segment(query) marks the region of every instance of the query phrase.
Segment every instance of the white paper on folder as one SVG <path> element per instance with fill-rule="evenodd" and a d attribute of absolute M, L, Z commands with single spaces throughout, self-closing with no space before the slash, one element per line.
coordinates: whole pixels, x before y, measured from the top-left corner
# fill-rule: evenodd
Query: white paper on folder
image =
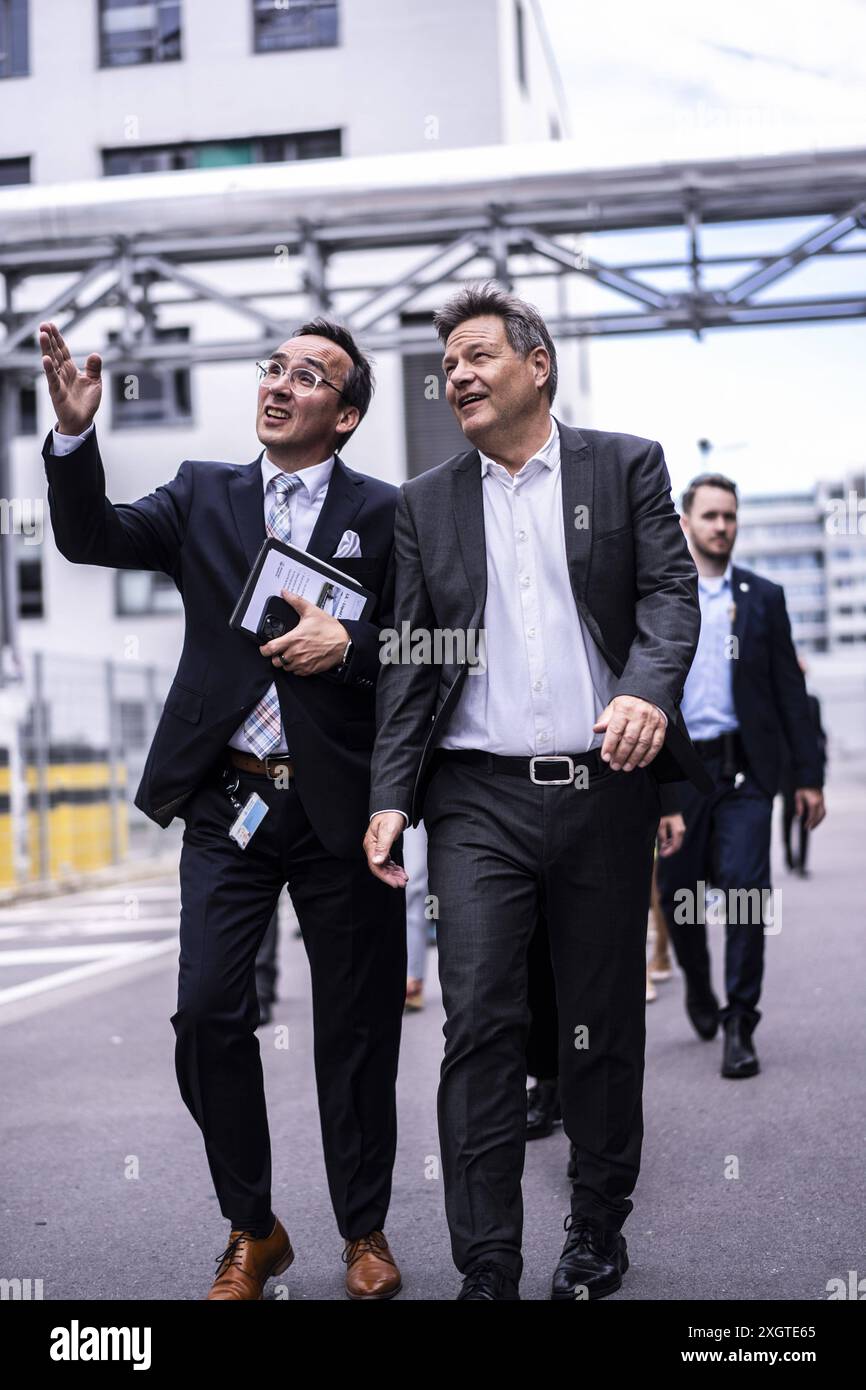
<path fill-rule="evenodd" d="M 340 582 L 338 578 L 331 578 L 276 549 L 270 549 L 267 554 L 242 620 L 243 627 L 253 633 L 257 632 L 268 599 L 272 596 L 279 596 L 283 590 L 300 595 L 336 618 L 354 620 L 362 615 L 366 598 Z"/>

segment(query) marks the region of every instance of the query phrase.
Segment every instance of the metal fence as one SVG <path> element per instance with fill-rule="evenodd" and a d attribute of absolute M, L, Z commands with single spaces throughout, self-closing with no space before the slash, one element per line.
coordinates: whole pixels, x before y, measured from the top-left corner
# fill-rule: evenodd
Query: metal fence
<path fill-rule="evenodd" d="M 73 658 L 36 652 L 25 657 L 22 680 L 5 686 L 0 694 L 0 889 L 13 890 L 29 883 L 71 880 L 98 869 L 164 853 L 182 826 L 163 831 L 133 806 L 133 798 L 171 677 L 170 671 L 134 663 Z"/>

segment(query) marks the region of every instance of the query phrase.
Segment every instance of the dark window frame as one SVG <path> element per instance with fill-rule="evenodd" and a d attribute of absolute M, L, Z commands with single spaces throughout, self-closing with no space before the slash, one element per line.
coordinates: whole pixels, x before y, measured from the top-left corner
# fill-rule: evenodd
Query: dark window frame
<path fill-rule="evenodd" d="M 305 52 L 317 49 L 339 47 L 341 42 L 341 21 L 339 0 L 290 0 L 287 5 L 279 7 L 271 0 L 251 0 L 251 50 L 254 55 L 265 55 L 273 53 Z M 280 40 L 280 19 L 293 13 L 306 14 L 310 22 L 310 37 L 294 42 L 278 42 L 262 43 L 262 37 L 269 32 L 274 39 Z M 317 37 L 312 32 L 316 15 L 322 16 L 324 28 L 329 19 L 333 18 L 333 33 L 323 37 Z M 283 29 L 288 33 L 289 25 L 283 24 Z"/>
<path fill-rule="evenodd" d="M 14 187 L 32 184 L 32 155 L 4 157 L 0 160 L 0 188 Z M 3 177 L 4 172 L 14 173 L 16 169 L 27 173 L 25 178 L 14 177 L 9 179 Z"/>
<path fill-rule="evenodd" d="M 27 539 L 23 534 L 15 533 L 14 558 L 16 580 L 18 617 L 20 621 L 38 620 L 45 618 L 45 571 L 43 561 L 43 545 L 27 545 Z M 34 582 L 28 582 L 28 574 L 36 577 Z"/>
<path fill-rule="evenodd" d="M 400 325 L 410 327 L 429 327 L 430 341 L 429 351 L 400 354 L 401 391 L 406 477 L 410 479 L 438 465 L 445 459 L 470 447 L 447 402 L 445 390 L 446 382 L 441 365 L 443 351 L 432 323 L 432 312 L 406 311 L 400 314 Z M 428 401 L 421 395 L 424 384 L 431 375 L 438 381 L 438 398 Z M 430 413 L 425 421 L 424 415 L 428 408 Z"/>
<path fill-rule="evenodd" d="M 525 12 L 522 0 L 514 0 L 516 60 L 518 82 L 523 93 L 528 95 L 529 90 L 526 39 L 526 31 Z"/>
<path fill-rule="evenodd" d="M 196 162 L 195 156 L 207 150 L 250 149 L 251 157 L 246 163 L 253 164 L 300 162 L 306 159 L 342 158 L 342 128 L 333 128 L 325 130 L 317 130 L 200 141 L 141 146 L 132 142 L 123 146 L 103 149 L 101 153 L 103 177 L 126 177 L 142 173 L 155 172 L 160 173 L 202 168 L 237 167 L 237 163 L 228 161 L 223 165 L 216 163 L 205 165 Z M 151 170 L 131 169 L 111 170 L 111 162 L 145 160 L 149 157 L 170 162 L 171 167 Z M 286 157 L 286 149 L 290 142 L 295 142 L 297 153 Z M 316 142 L 333 147 L 330 152 L 323 153 L 315 147 Z"/>
<path fill-rule="evenodd" d="M 97 0 L 97 19 L 98 65 L 101 70 L 115 70 L 138 66 L 146 66 L 183 60 L 183 0 L 150 0 L 157 12 L 177 8 L 176 52 L 160 54 L 158 50 L 166 41 L 159 33 L 159 13 L 157 13 L 157 26 L 149 38 L 140 39 L 135 47 L 143 51 L 148 45 L 152 49 L 150 56 L 136 58 L 131 61 L 116 61 L 111 58 L 111 40 L 106 34 L 103 21 L 106 15 L 113 12 L 120 13 L 125 9 L 136 8 L 135 0 L 125 0 L 113 7 L 110 0 Z M 118 45 L 114 52 L 122 52 L 122 46 Z"/>
<path fill-rule="evenodd" d="M 14 438 L 33 437 L 38 434 L 38 396 L 36 386 L 28 382 L 19 385 L 15 393 L 13 401 L 13 434 Z"/>
<path fill-rule="evenodd" d="M 183 610 L 182 597 L 172 579 L 161 571 L 135 570 L 115 570 L 114 609 L 116 618 L 172 618 L 182 614 Z M 139 576 L 147 575 L 149 583 L 149 606 L 141 607 L 130 604 L 128 596 L 124 598 L 124 586 L 127 581 L 125 577 L 132 575 Z M 157 591 L 165 593 L 172 589 L 176 596 L 176 604 L 166 608 L 159 607 L 153 600 Z"/>
<path fill-rule="evenodd" d="M 109 371 L 109 396 L 111 408 L 110 429 L 120 431 L 140 429 L 181 428 L 193 425 L 195 417 L 191 367 L 170 360 L 165 365 L 149 363 L 141 368 L 114 368 Z M 118 389 L 122 395 L 122 379 L 129 374 L 147 375 L 160 381 L 162 388 L 162 402 L 169 401 L 169 407 L 157 416 L 147 414 L 154 409 L 152 398 L 136 401 L 121 401 L 118 397 Z M 155 330 L 156 339 L 168 342 L 189 341 L 189 329 L 183 326 Z M 116 341 L 117 334 L 111 332 L 108 336 L 109 343 Z M 178 402 L 185 399 L 186 408 L 178 408 Z"/>
<path fill-rule="evenodd" d="M 30 61 L 30 17 L 29 0 L 0 0 L 0 80 L 12 80 L 16 78 L 25 78 L 31 76 Z M 17 22 L 17 35 L 14 28 Z"/>

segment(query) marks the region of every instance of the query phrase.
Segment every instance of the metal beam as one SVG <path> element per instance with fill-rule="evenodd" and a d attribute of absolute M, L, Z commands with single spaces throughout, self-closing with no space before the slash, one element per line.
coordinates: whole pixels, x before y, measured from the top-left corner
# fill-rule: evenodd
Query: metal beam
<path fill-rule="evenodd" d="M 567 314 L 556 323 L 562 337 L 652 332 L 691 332 L 744 325 L 831 321 L 863 316 L 863 294 L 792 296 L 769 304 L 759 296 L 812 258 L 845 255 L 853 277 L 866 251 L 860 232 L 866 225 L 866 149 L 736 160 L 693 160 L 624 169 L 580 169 L 573 146 L 541 144 L 522 150 L 447 151 L 429 155 L 315 162 L 124 179 L 0 193 L 0 265 L 15 297 L 27 283 L 27 318 L 7 309 L 0 368 L 38 374 L 39 358 L 25 346 L 40 317 L 65 315 L 64 329 L 114 302 L 127 316 L 120 342 L 105 349 L 107 366 L 175 360 L 180 364 L 245 358 L 267 350 L 285 321 L 272 310 L 273 299 L 297 299 L 299 312 L 330 312 L 358 328 L 372 347 L 414 351 L 435 346 L 430 329 L 400 323 L 400 311 L 413 302 L 425 311 L 466 274 L 492 275 L 506 285 L 547 277 L 560 293 L 570 277 L 582 276 L 631 300 L 637 311 Z M 251 323 L 250 339 L 173 344 L 147 341 L 163 307 L 211 301 Z M 569 249 L 562 238 L 606 231 L 677 226 L 683 235 L 683 253 L 666 260 L 629 262 Z M 767 219 L 814 219 L 818 224 L 792 241 L 779 221 L 779 250 L 767 252 L 765 228 L 755 250 L 703 256 L 703 228 Z M 239 260 L 272 264 L 276 249 L 285 256 L 290 285 L 234 295 L 193 273 L 194 265 Z M 76 279 L 36 316 L 32 311 L 33 281 L 63 271 Z M 364 285 L 351 285 L 352 254 L 376 251 Z M 83 305 L 81 291 L 109 269 L 116 278 L 110 289 Z M 683 272 L 683 288 L 656 288 L 647 275 L 672 269 Z M 707 291 L 706 271 L 728 265 L 732 283 Z M 339 258 L 341 283 L 335 283 L 334 259 Z M 169 286 L 184 292 L 171 300 Z"/>

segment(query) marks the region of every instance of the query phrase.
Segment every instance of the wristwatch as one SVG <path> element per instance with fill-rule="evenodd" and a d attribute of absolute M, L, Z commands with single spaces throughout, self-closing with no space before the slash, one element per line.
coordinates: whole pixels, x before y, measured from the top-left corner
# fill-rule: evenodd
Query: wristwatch
<path fill-rule="evenodd" d="M 342 675 L 346 670 L 351 660 L 353 649 L 353 640 L 350 638 L 347 643 L 340 662 L 336 667 L 332 669 L 332 673 L 336 675 Z"/>

